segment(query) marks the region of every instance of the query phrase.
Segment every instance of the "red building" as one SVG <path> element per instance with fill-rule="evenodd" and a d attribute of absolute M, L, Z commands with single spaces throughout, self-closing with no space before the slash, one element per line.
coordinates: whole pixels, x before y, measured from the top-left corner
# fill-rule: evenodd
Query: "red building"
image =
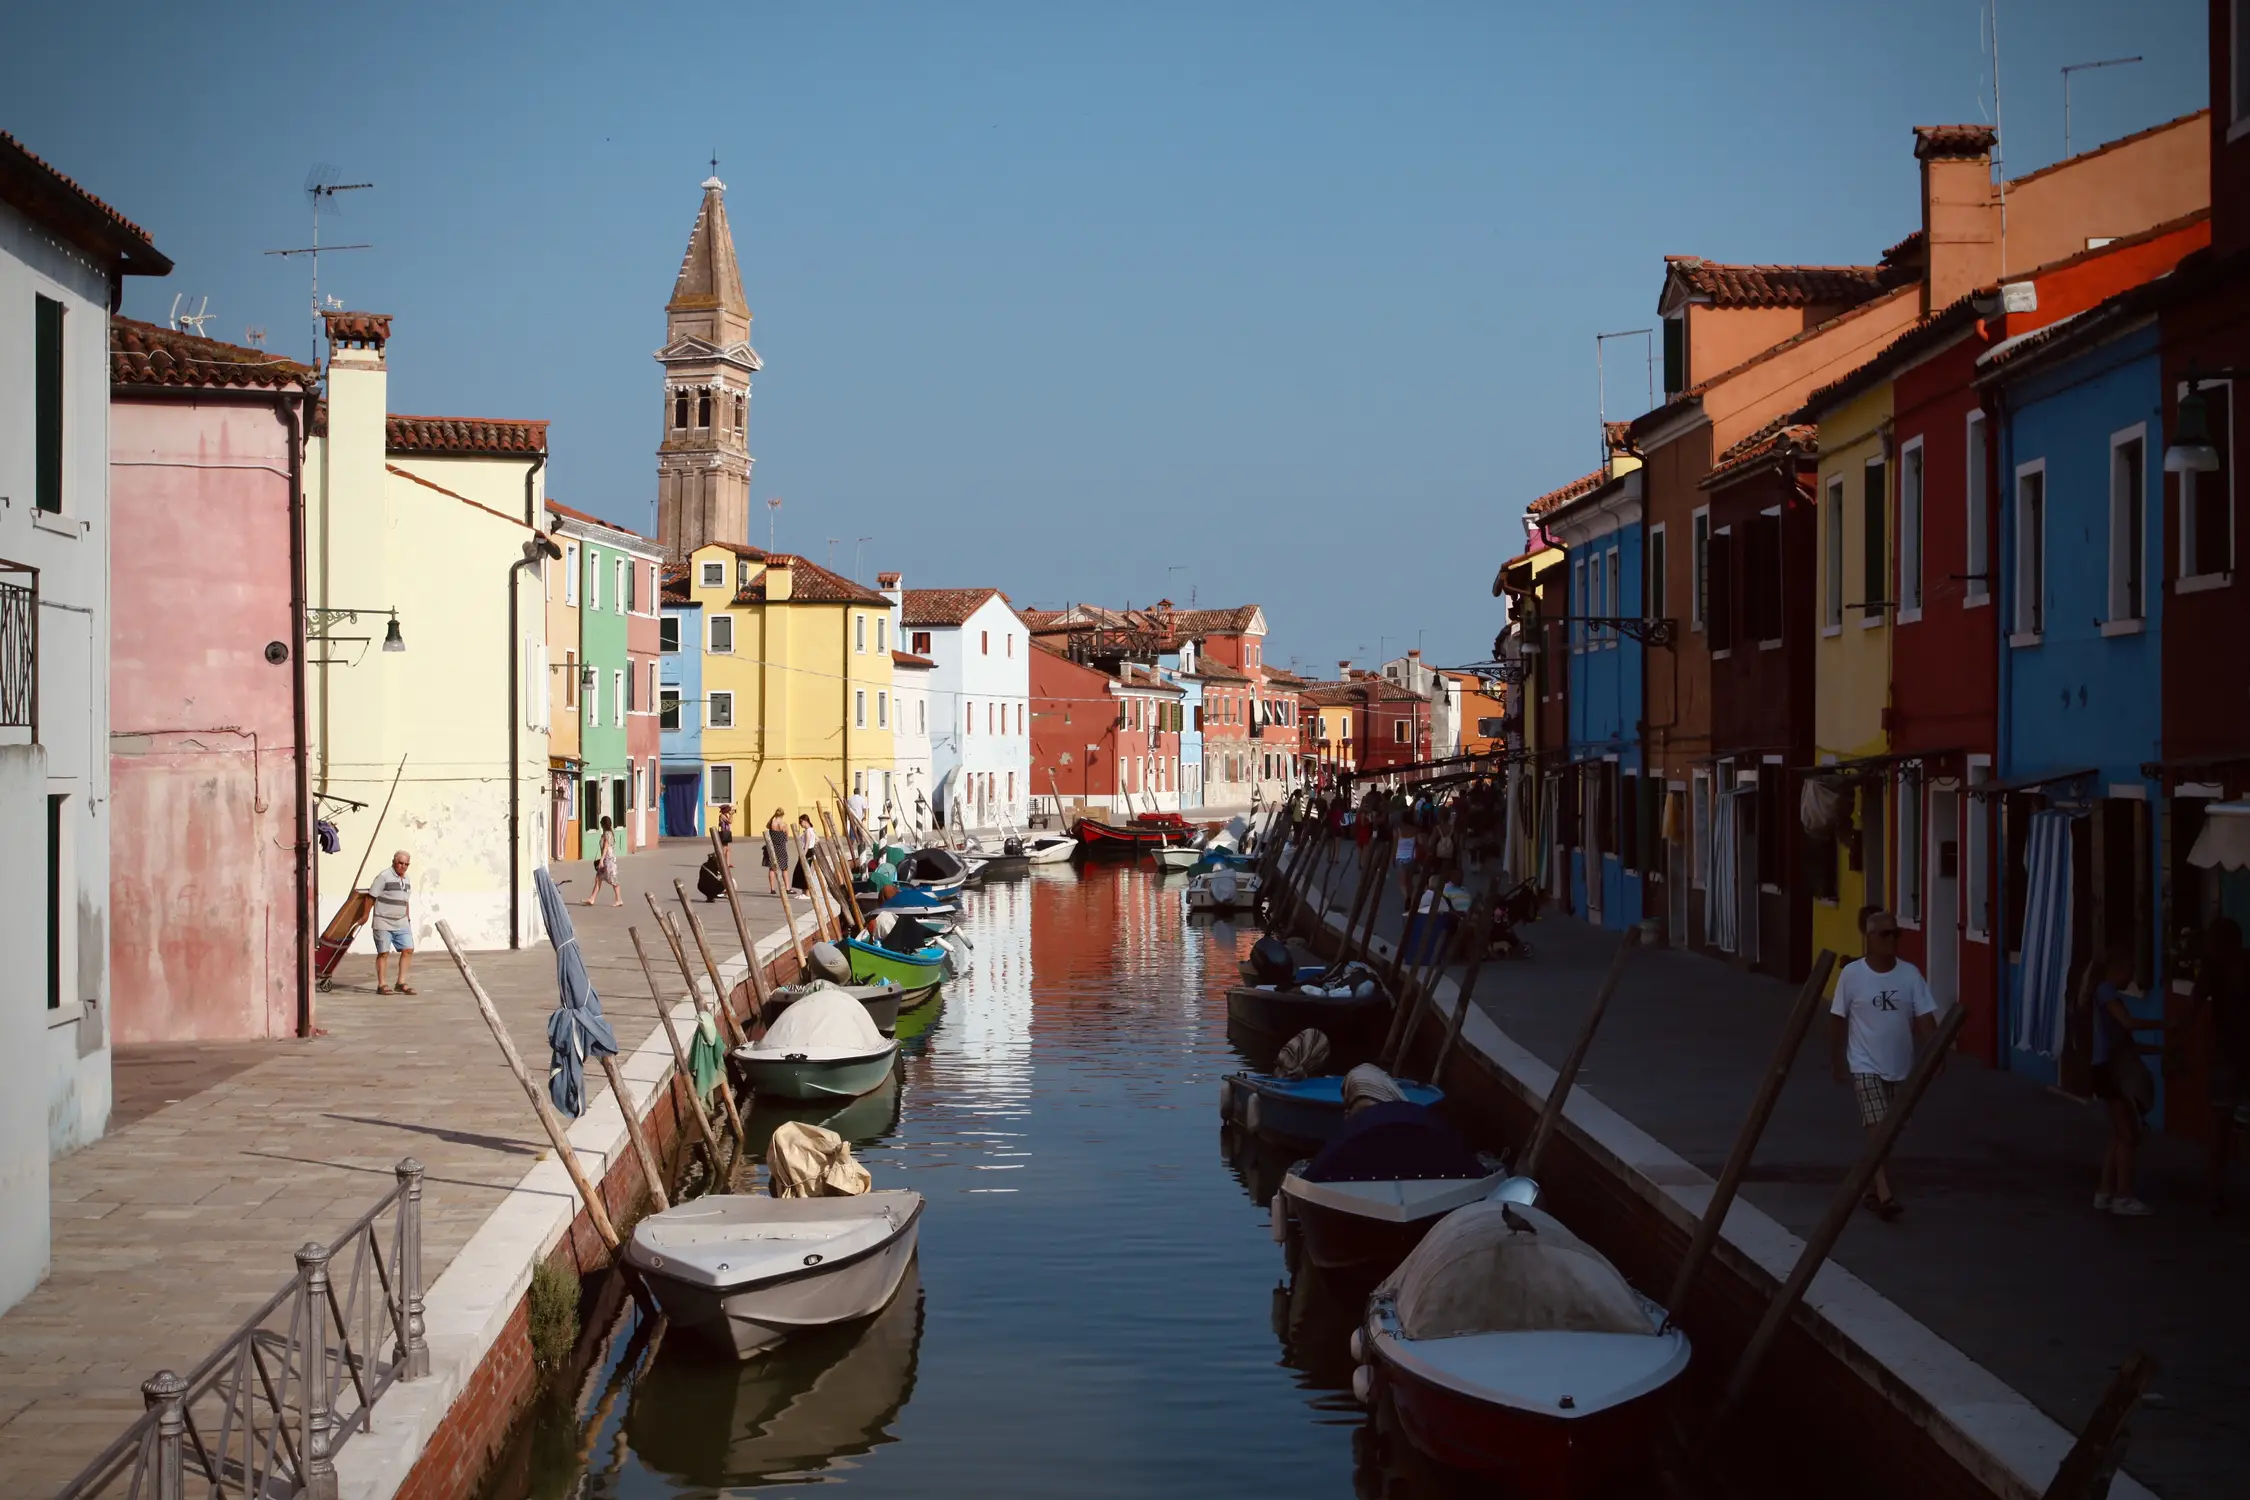
<path fill-rule="evenodd" d="M 1114 672 L 1074 660 L 1035 640 L 1030 657 L 1030 732 L 1032 785 L 1064 800 L 1118 813 L 1178 808 L 1180 746 L 1185 690 L 1161 680 L 1151 667 L 1122 661 Z"/>
<path fill-rule="evenodd" d="M 1431 705 L 1427 699 L 1374 673 L 1349 670 L 1346 680 L 1311 685 L 1301 695 L 1310 706 L 1307 711 L 1342 709 L 1347 716 L 1342 735 L 1331 735 L 1322 763 L 1329 768 L 1365 775 L 1427 759 L 1431 749 Z"/>

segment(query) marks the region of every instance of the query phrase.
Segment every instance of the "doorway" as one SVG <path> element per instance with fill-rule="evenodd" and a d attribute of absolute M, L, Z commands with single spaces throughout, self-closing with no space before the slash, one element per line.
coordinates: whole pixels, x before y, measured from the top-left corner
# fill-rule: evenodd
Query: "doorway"
<path fill-rule="evenodd" d="M 1958 1000 L 1961 911 L 1959 896 L 1960 866 L 1960 793 L 1955 789 L 1932 787 L 1928 793 L 1927 826 L 1929 844 L 1925 859 L 1928 895 L 1922 916 L 1928 968 L 1927 981 L 1941 1014 Z"/>

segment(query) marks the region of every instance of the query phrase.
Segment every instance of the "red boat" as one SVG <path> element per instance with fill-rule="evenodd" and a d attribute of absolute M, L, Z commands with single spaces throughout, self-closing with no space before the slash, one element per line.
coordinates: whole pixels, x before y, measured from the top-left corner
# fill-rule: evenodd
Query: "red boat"
<path fill-rule="evenodd" d="M 1119 826 L 1082 817 L 1074 827 L 1081 851 L 1090 855 L 1103 854 L 1135 855 L 1165 847 L 1176 835 L 1176 831 L 1162 827 Z"/>
<path fill-rule="evenodd" d="M 1176 833 L 1193 831 L 1194 827 L 1177 812 L 1148 812 L 1135 815 L 1130 821 L 1134 829 L 1147 828 L 1165 830 Z"/>
<path fill-rule="evenodd" d="M 1404 1435 L 1423 1453 L 1448 1467 L 1496 1475 L 1511 1498 L 1548 1500 L 1608 1493 L 1647 1462 L 1664 1394 L 1690 1361 L 1689 1342 L 1605 1260 L 1553 1217 L 1523 1204 L 1488 1201 L 1458 1210 L 1442 1221 L 1377 1289 L 1353 1346 L 1363 1361 L 1353 1386 L 1364 1401 L 1387 1395 Z"/>

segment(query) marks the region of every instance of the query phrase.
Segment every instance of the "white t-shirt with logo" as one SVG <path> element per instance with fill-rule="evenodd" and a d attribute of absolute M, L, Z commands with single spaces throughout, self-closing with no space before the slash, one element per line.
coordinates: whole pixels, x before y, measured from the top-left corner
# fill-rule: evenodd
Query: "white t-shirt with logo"
<path fill-rule="evenodd" d="M 1913 1017 L 1936 1014 L 1935 1000 L 1922 974 L 1912 963 L 1897 959 L 1890 970 L 1878 973 L 1863 959 L 1846 964 L 1838 980 L 1830 1013 L 1847 1018 L 1847 1067 L 1853 1074 L 1872 1074 L 1894 1082 L 1905 1079 L 1914 1064 Z"/>

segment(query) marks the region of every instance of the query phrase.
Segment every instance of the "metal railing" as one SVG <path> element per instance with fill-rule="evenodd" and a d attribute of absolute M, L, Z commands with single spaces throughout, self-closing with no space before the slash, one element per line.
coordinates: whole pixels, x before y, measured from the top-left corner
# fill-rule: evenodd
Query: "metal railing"
<path fill-rule="evenodd" d="M 428 1375 L 429 1356 L 424 1334 L 421 1254 L 423 1166 L 409 1157 L 396 1167 L 397 1185 L 330 1246 L 309 1243 L 296 1252 L 297 1275 L 185 1377 L 166 1368 L 141 1384 L 146 1411 L 60 1493 L 56 1500 L 187 1500 L 189 1481 L 213 1500 L 335 1500 L 339 1489 L 334 1455 L 353 1432 L 370 1430 L 372 1405 L 392 1383 Z"/>
<path fill-rule="evenodd" d="M 29 729 L 31 742 L 37 743 L 38 596 L 36 571 L 0 560 L 0 726 Z"/>

